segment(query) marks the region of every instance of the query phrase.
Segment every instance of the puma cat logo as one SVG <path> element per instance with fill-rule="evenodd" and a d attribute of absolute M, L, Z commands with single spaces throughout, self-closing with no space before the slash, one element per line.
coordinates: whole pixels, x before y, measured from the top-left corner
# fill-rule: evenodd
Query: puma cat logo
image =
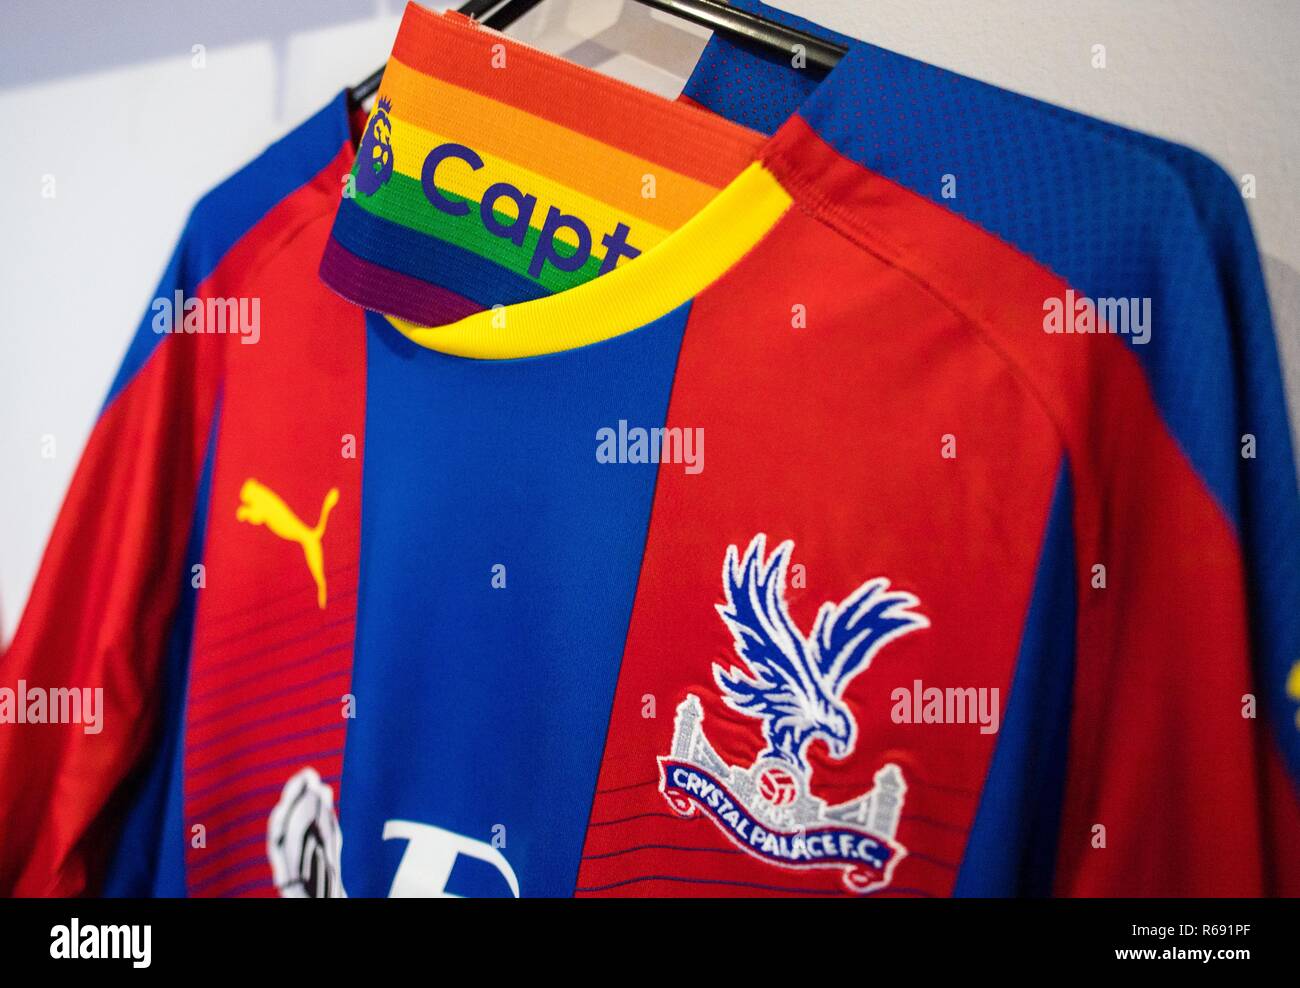
<path fill-rule="evenodd" d="M 330 512 L 339 501 L 339 490 L 332 487 L 325 496 L 316 526 L 310 529 L 276 493 L 255 479 L 249 478 L 243 483 L 240 493 L 241 503 L 236 512 L 237 521 L 266 526 L 271 532 L 280 538 L 300 544 L 303 550 L 307 566 L 317 586 L 317 601 L 321 610 L 326 607 L 327 593 L 323 564 L 322 539 Z"/>

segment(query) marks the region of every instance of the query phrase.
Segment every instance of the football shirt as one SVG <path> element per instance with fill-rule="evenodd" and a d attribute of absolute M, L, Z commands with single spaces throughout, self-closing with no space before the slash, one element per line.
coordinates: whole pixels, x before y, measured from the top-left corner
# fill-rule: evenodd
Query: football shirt
<path fill-rule="evenodd" d="M 1148 854 L 1174 837 L 1181 825 L 1159 823 L 1185 781 L 1150 775 L 1140 749 L 1173 765 L 1168 731 L 1176 718 L 1152 718 L 1152 696 L 1143 689 L 1121 692 L 1114 685 L 1124 676 L 1151 677 L 1149 684 L 1172 681 L 1180 637 L 1191 626 L 1177 615 L 1180 579 L 1170 574 L 1141 582 L 1151 598 L 1149 615 L 1161 614 L 1159 631 L 1144 632 L 1132 598 L 1107 594 L 1115 551 L 1128 558 L 1119 565 L 1143 573 L 1163 554 L 1145 539 L 1172 546 L 1182 541 L 1175 533 L 1153 529 L 1161 524 L 1137 492 L 1173 482 L 1165 496 L 1189 506 L 1201 500 L 1210 516 L 1218 510 L 1169 435 L 1146 385 L 1141 366 L 1115 332 L 1057 336 L 1044 331 L 1044 301 L 1067 294 L 1068 286 L 1029 259 L 947 212 L 852 164 L 814 132 L 802 115 L 788 119 L 759 153 L 760 163 L 654 250 L 596 280 L 557 295 L 481 313 L 447 325 L 420 325 L 399 315 L 372 321 L 373 340 L 385 340 L 391 325 L 424 350 L 401 351 L 405 389 L 380 376 L 382 365 L 372 357 L 371 393 L 415 408 L 424 386 L 437 395 L 461 391 L 432 383 L 442 368 L 457 375 L 517 373 L 446 361 L 449 356 L 485 361 L 545 358 L 546 375 L 583 356 L 594 360 L 622 346 L 649 345 L 671 312 L 688 305 L 679 342 L 671 339 L 667 417 L 648 426 L 686 437 L 694 427 L 734 453 L 729 483 L 710 473 L 660 464 L 624 655 L 590 819 L 577 892 L 666 892 L 716 884 L 720 889 L 828 891 L 823 882 L 835 877 L 836 865 L 810 864 L 753 808 L 766 806 L 781 819 L 832 828 L 834 821 L 885 802 L 921 804 L 920 817 L 951 829 L 954 843 L 932 836 L 926 856 L 901 867 L 916 877 L 905 887 L 915 895 L 986 888 L 1076 892 L 1118 891 L 1139 871 L 1148 882 L 1171 889 Z M 707 670 L 680 670 L 681 635 L 692 627 L 700 635 L 698 649 L 724 655 L 732 631 L 736 653 L 742 657 L 757 648 L 768 650 L 748 674 L 780 693 L 783 676 L 817 677 L 806 670 L 780 669 L 780 649 L 762 635 L 781 637 L 793 652 L 815 647 L 833 613 L 853 614 L 854 593 L 872 586 L 888 594 L 889 576 L 846 586 L 848 592 L 818 608 L 821 598 L 807 604 L 802 622 L 775 603 L 786 593 L 787 546 L 775 558 L 763 550 L 787 539 L 761 529 L 720 539 L 730 513 L 819 510 L 844 519 L 846 530 L 868 532 L 868 517 L 835 507 L 832 493 L 816 487 L 850 469 L 851 449 L 896 481 L 910 476 L 928 502 L 912 506 L 927 516 L 953 517 L 942 476 L 916 475 L 921 449 L 895 424 L 876 435 L 868 424 L 872 416 L 917 415 L 930 402 L 909 390 L 922 380 L 942 391 L 921 365 L 942 366 L 944 349 L 965 336 L 944 334 L 891 364 L 898 378 L 876 378 L 875 347 L 906 349 L 909 333 L 892 312 L 909 310 L 854 262 L 864 257 L 885 261 L 904 281 L 959 312 L 991 319 L 972 356 L 987 346 L 1014 367 L 1019 386 L 1046 400 L 1061 443 L 1038 465 L 1020 461 L 1047 485 L 1038 510 L 1007 502 L 1009 487 L 991 483 L 1009 513 L 1021 522 L 1036 517 L 1026 557 L 1041 580 L 1018 607 L 1006 601 L 990 607 L 1001 617 L 1021 615 L 1007 639 L 1015 642 L 1015 681 L 987 676 L 997 663 L 987 652 L 966 668 L 973 696 L 1018 694 L 999 737 L 982 760 L 968 744 L 960 749 L 978 763 L 962 786 L 962 771 L 930 773 L 935 789 L 908 786 L 902 762 L 865 766 L 837 786 L 817 791 L 815 808 L 806 800 L 814 771 L 846 771 L 832 755 L 825 755 L 816 744 L 784 777 L 768 759 L 791 739 L 773 740 L 780 723 L 825 703 L 790 686 L 777 702 L 725 659 L 711 658 Z M 443 732 L 442 722 L 475 716 L 492 701 L 480 677 L 488 677 L 482 662 L 446 700 L 447 708 L 427 729 L 413 722 L 354 724 L 348 740 L 359 754 L 344 772 L 341 818 L 361 819 L 369 832 L 390 826 L 383 818 L 395 805 L 410 806 L 402 820 L 414 824 L 421 790 L 455 793 L 481 779 L 484 768 L 468 725 L 454 731 L 457 755 L 427 770 L 426 784 L 407 791 L 394 779 L 377 779 L 366 767 L 395 741 Z M 853 728 L 823 751 L 842 753 L 860 743 L 859 731 L 876 730 L 878 750 L 907 750 L 899 737 L 907 724 L 922 731 L 913 748 L 932 758 L 958 742 L 926 733 L 924 699 L 928 694 L 924 676 L 909 680 L 916 708 L 909 712 L 897 683 L 886 692 L 901 705 L 868 727 L 854 714 Z M 373 670 L 385 681 L 401 679 L 403 665 L 371 664 L 371 657 L 405 655 L 415 611 L 405 609 L 398 593 L 386 598 L 388 619 L 358 631 L 357 683 Z M 721 231 L 740 229 L 760 211 L 754 207 L 736 208 L 732 198 L 761 204 L 760 177 L 773 178 L 792 203 L 751 243 L 745 240 L 715 283 L 705 257 L 693 253 L 700 240 L 718 247 L 712 257 L 723 257 Z M 1092 833 L 1069 818 L 1060 823 L 1061 806 L 1077 801 L 1080 815 L 1125 818 L 1141 803 L 1144 835 L 1122 853 L 1094 857 L 1087 839 L 1069 843 L 1068 834 Z M 399 39 L 402 57 L 435 73 L 436 42 L 452 29 L 488 48 L 498 36 L 411 8 Z M 507 804 L 476 791 L 472 800 L 445 799 L 434 828 L 476 835 L 491 827 L 490 806 Z M 509 650 L 517 619 L 481 638 L 472 628 L 439 633 L 435 642 L 475 653 Z M 362 263 L 381 270 L 418 262 L 409 245 L 377 235 Z M 717 582 L 720 565 L 724 615 L 703 607 L 694 626 L 676 608 L 707 582 Z M 373 309 L 392 312 L 380 278 L 352 277 L 347 296 Z M 682 843 L 679 817 L 713 823 L 731 845 Z M 852 100 L 854 60 L 848 59 L 820 87 L 826 100 Z M 418 168 L 425 150 L 400 140 L 402 106 L 394 99 L 392 156 Z M 917 651 L 934 638 L 930 616 L 906 622 L 896 646 Z M 636 463 L 635 419 L 621 415 L 606 426 L 617 436 L 616 451 Z M 737 629 L 735 595 L 743 589 L 775 609 Z M 1023 409 L 1001 426 L 1000 454 L 1007 455 L 1025 438 Z M 1167 443 L 1172 458 L 1138 468 L 1137 448 L 1122 453 L 1122 433 L 1143 450 Z M 421 210 L 437 209 L 433 196 L 410 201 L 411 213 L 390 215 L 393 227 L 415 226 Z M 867 419 L 826 396 L 836 383 L 847 392 L 859 392 Z M 541 740 L 550 736 L 527 725 L 544 714 L 511 709 L 522 736 Z M 975 389 L 981 401 L 1009 402 L 1010 381 Z M 1225 573 L 1239 565 L 1231 537 L 1203 559 L 1220 554 Z M 824 336 L 807 332 L 813 310 L 834 314 Z M 582 428 L 562 422 L 550 439 L 556 450 Z M 958 551 L 955 531 L 928 540 L 941 553 Z M 519 414 L 524 386 L 498 388 L 510 396 L 510 414 Z M 1244 591 L 1229 592 L 1240 610 L 1233 622 L 1245 635 Z M 721 751 L 707 724 L 720 722 L 732 749 Z M 558 787 L 552 816 L 569 808 L 572 792 Z M 519 672 L 503 670 L 495 689 L 506 696 Z M 1251 681 L 1248 653 L 1239 651 L 1240 686 Z M 867 892 L 899 887 L 879 876 L 866 881 Z M 657 711 L 665 696 L 674 716 L 672 732 Z M 1251 748 L 1271 742 L 1242 722 Z M 447 547 L 446 565 L 465 566 L 459 548 Z M 857 486 L 846 499 L 861 510 L 869 500 Z M 882 516 L 905 527 L 904 513 L 891 504 Z M 1077 736 L 1068 742 L 1061 733 L 1073 709 Z M 917 553 L 927 540 L 918 529 L 905 541 Z M 371 432 L 370 466 L 382 455 L 377 433 Z M 360 869 L 343 843 L 343 873 Z M 901 592 L 906 600 L 925 600 L 909 580 Z M 1240 710 L 1223 708 L 1222 728 L 1240 719 Z M 489 413 L 466 395 L 480 427 Z M 499 551 L 528 537 L 531 527 L 504 540 Z M 1225 739 L 1210 728 L 1200 742 L 1216 746 Z M 672 759 L 679 741 L 693 756 L 680 763 Z M 966 423 L 978 414 L 946 412 L 949 421 Z M 939 447 L 958 436 L 946 430 L 933 433 Z M 431 535 L 430 551 L 442 562 L 440 537 Z M 379 543 L 363 528 L 363 553 Z M 758 736 L 737 712 L 764 724 Z M 677 792 L 670 772 L 681 772 L 686 790 Z M 385 500 L 384 517 L 394 517 L 400 505 Z M 546 768 L 538 765 L 532 783 L 546 783 Z M 1189 487 L 1165 471 L 1177 464 Z M 1137 416 L 1124 428 L 1109 415 Z M 1093 539 L 1122 539 L 1104 551 Z M 818 252 L 818 232 L 835 234 Z M 444 418 L 430 406 L 422 422 Z M 825 363 L 807 362 L 820 345 Z M 816 379 L 816 395 L 797 383 Z M 851 556 L 840 535 L 835 553 Z M 564 787 L 574 776 L 570 772 L 552 782 Z M 977 563 L 962 572 L 994 572 Z M 927 772 L 913 764 L 912 776 L 925 780 Z M 566 554 L 560 545 L 549 544 L 549 554 Z M 766 448 L 766 436 L 778 437 L 775 449 Z M 1128 877 L 1120 878 L 1108 868 L 1119 865 Z M 428 379 L 409 373 L 428 367 Z M 494 444 L 494 459 L 509 455 Z M 1132 525 L 1116 525 L 1127 511 Z M 514 758 L 527 759 L 526 742 Z"/>
<path fill-rule="evenodd" d="M 1232 530 L 1156 411 L 1139 362 L 1115 335 L 1044 334 L 1042 304 L 1067 284 L 951 212 L 849 162 L 800 117 L 791 118 L 685 220 L 603 276 L 428 328 L 358 312 L 303 275 L 322 254 L 351 158 L 346 107 L 340 100 L 201 205 L 160 293 L 261 300 L 260 339 L 142 330 L 91 442 L 7 667 L 40 683 L 111 683 L 102 733 L 57 728 L 0 735 L 5 787 L 23 784 L 6 827 L 5 883 L 36 892 L 81 890 L 102 869 L 109 797 L 135 799 L 108 888 L 194 894 L 945 894 L 978 888 L 1075 893 L 1265 892 L 1277 863 L 1261 840 L 1262 789 L 1249 767 L 1269 742 L 1236 704 L 1251 684 L 1239 553 Z M 139 786 L 122 782 L 142 762 L 158 683 L 164 683 L 164 750 Z M 1102 814 L 1106 852 L 1061 814 L 1068 797 Z M 384 240 L 354 292 L 411 260 Z M 597 76 L 578 74 L 592 105 L 629 97 Z M 1087 744 L 1066 739 L 1071 707 Z M 55 800 L 41 778 L 68 779 Z M 388 97 L 396 136 L 404 105 Z"/>

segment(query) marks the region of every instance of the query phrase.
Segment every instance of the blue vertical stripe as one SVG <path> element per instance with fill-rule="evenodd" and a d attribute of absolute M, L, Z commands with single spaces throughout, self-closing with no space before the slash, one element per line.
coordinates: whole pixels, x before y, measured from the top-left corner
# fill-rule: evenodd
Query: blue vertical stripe
<path fill-rule="evenodd" d="M 103 892 L 107 897 L 181 897 L 186 896 L 184 826 L 182 811 L 183 781 L 182 777 L 186 698 L 198 590 L 193 587 L 193 567 L 203 561 L 221 406 L 218 399 L 209 435 L 185 557 L 184 584 L 164 658 L 161 679 L 162 704 L 152 757 L 130 805 L 114 855 L 107 870 Z"/>
<path fill-rule="evenodd" d="M 654 463 L 602 463 L 597 459 L 598 431 L 607 427 L 662 428 L 689 304 L 636 331 L 575 350 L 528 359 L 480 361 L 448 356 L 415 345 L 375 314 L 368 315 L 368 371 L 360 591 L 352 687 L 358 714 L 349 724 L 341 789 L 342 881 L 349 895 L 386 896 L 408 841 L 382 838 L 386 822 L 396 820 L 439 829 L 444 848 L 462 839 L 495 846 L 514 870 L 524 896 L 568 896 L 574 889 L 634 597 L 658 469 Z M 454 857 L 445 891 L 461 895 L 509 895 L 509 886 L 496 866 L 465 852 Z M 442 890 L 441 879 L 431 874 L 426 894 Z"/>
<path fill-rule="evenodd" d="M 953 893 L 966 897 L 1048 896 L 1051 892 L 1064 788 L 1075 662 L 1076 588 L 1071 486 L 1067 464 L 1063 462 L 1055 487 L 1017 661 L 997 743 Z"/>

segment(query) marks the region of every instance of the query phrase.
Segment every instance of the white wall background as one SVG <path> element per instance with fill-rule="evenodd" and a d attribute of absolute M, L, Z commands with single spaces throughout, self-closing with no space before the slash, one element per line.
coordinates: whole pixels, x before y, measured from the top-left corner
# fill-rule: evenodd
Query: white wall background
<path fill-rule="evenodd" d="M 66 0 L 6 0 L 0 10 L 0 116 L 10 127 L 0 162 L 0 641 L 11 636 L 67 484 L 114 372 L 193 201 L 324 102 L 383 63 L 400 19 L 402 0 L 226 0 L 125 0 L 115 3 Z M 1249 203 L 1263 253 L 1289 376 L 1293 423 L 1300 408 L 1300 140 L 1295 105 L 1300 95 L 1300 4 L 1293 0 L 1077 0 L 1071 4 L 1009 0 L 776 0 L 780 5 L 838 30 L 993 83 L 1198 147 L 1235 174 L 1256 174 L 1259 198 Z M 679 91 L 705 41 L 704 31 L 623 0 L 549 0 L 509 31 L 520 39 L 671 96 Z M 1090 48 L 1105 43 L 1109 66 L 1100 72 L 1090 66 Z M 193 45 L 206 46 L 206 68 L 192 67 Z M 56 179 L 54 199 L 40 196 L 45 174 Z M 55 456 L 42 458 L 42 436 L 54 436 Z"/>

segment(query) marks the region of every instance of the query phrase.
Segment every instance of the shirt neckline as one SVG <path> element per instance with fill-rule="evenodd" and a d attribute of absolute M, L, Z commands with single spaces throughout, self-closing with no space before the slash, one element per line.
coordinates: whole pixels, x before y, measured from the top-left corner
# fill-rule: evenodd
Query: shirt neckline
<path fill-rule="evenodd" d="M 429 327 L 381 313 L 392 326 L 417 345 L 455 356 L 483 359 L 514 359 L 552 354 L 608 340 L 645 326 L 676 310 L 721 277 L 772 229 L 793 201 L 790 195 L 763 163 L 756 161 L 742 172 L 689 221 L 640 257 L 584 284 L 545 297 L 481 311 L 444 326 Z"/>
<path fill-rule="evenodd" d="M 797 109 L 778 130 L 759 145 L 754 161 L 721 190 L 695 216 L 639 257 L 593 280 L 541 298 L 494 307 L 439 326 L 426 326 L 376 309 L 377 314 L 418 346 L 456 357 L 493 360 L 546 356 L 605 341 L 638 329 L 666 316 L 712 285 L 769 233 L 794 200 L 763 161 L 767 152 L 790 144 L 788 130 L 804 126 Z M 552 60 L 563 72 L 587 75 L 603 83 L 644 92 L 598 72 L 501 35 L 502 43 L 523 47 L 533 56 Z M 813 88 L 801 108 L 825 100 L 853 69 L 852 50 Z M 466 18 L 449 18 L 463 29 L 498 34 Z M 406 13 L 442 17 L 409 2 Z M 660 97 L 668 105 L 675 101 Z"/>

